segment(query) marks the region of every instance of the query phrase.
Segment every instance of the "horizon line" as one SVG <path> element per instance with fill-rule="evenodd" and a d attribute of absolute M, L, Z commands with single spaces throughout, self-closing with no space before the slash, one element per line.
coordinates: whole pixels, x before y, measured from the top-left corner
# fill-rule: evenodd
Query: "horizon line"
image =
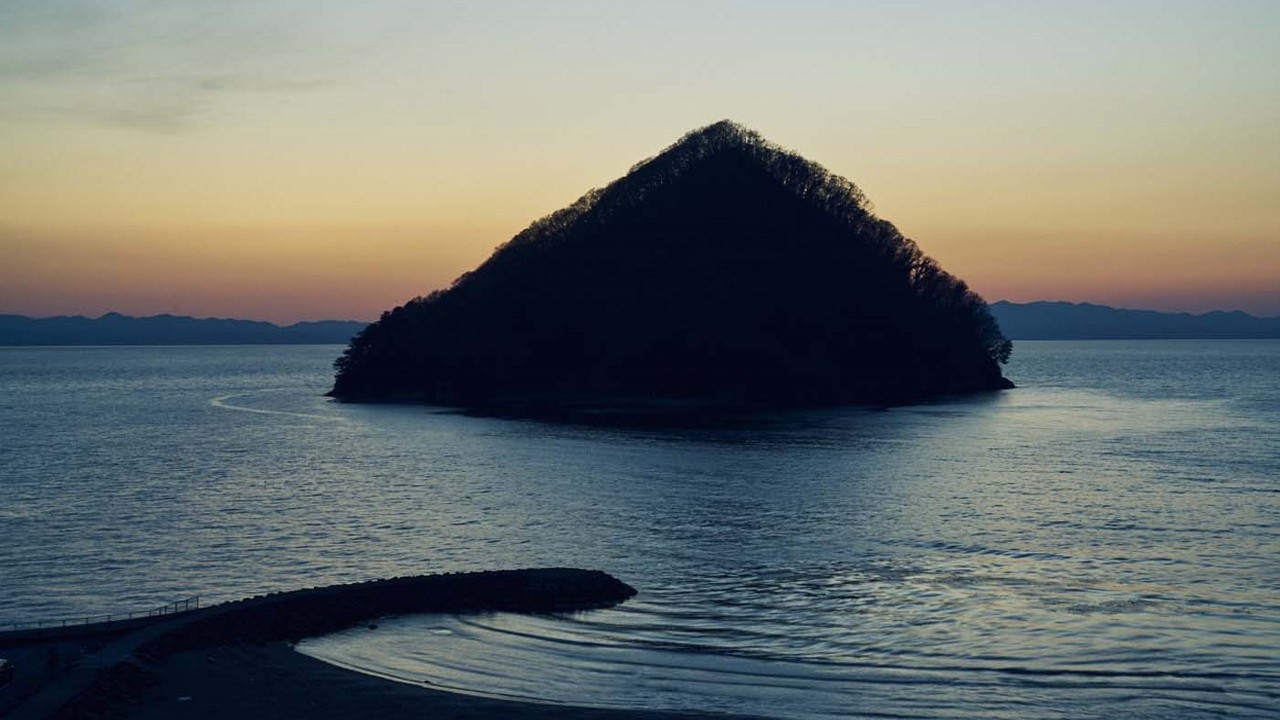
<path fill-rule="evenodd" d="M 330 322 L 371 324 L 378 320 L 344 319 L 330 317 L 312 320 L 296 320 L 288 323 L 259 318 L 244 317 L 187 315 L 163 312 L 146 315 L 133 315 L 113 310 L 109 310 L 95 316 L 86 314 L 29 315 L 22 312 L 0 311 L 0 317 L 19 317 L 32 320 L 46 320 L 62 318 L 72 319 L 79 318 L 96 321 L 112 315 L 130 319 L 148 319 L 164 317 L 205 321 L 237 321 L 265 323 L 282 328 L 305 323 L 323 323 Z M 987 302 L 988 307 L 1003 303 L 1012 305 L 1055 304 L 1100 307 L 1118 311 L 1149 312 L 1167 315 L 1179 315 L 1198 317 L 1215 314 L 1240 314 L 1260 320 L 1280 320 L 1280 315 L 1259 315 L 1240 309 L 1215 309 L 1198 312 L 1169 310 L 1159 310 L 1147 308 L 1123 307 L 1090 301 L 1044 300 L 1016 301 L 1001 299 Z"/>

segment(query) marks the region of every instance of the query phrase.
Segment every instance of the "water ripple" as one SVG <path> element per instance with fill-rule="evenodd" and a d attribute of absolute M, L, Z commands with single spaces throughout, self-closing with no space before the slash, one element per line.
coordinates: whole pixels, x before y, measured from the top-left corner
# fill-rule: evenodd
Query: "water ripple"
<path fill-rule="evenodd" d="M 410 682 L 544 701 L 764 714 L 778 717 L 1107 718 L 1278 717 L 1280 685 L 1280 343 L 1022 343 L 1010 372 L 1021 388 L 995 396 L 876 411 L 841 409 L 773 416 L 722 428 L 622 429 L 474 418 L 423 407 L 338 404 L 322 398 L 338 348 L 139 348 L 0 350 L 0 526 L 0 623 L 145 608 L 194 593 L 214 601 L 275 590 L 412 573 L 545 565 L 600 567 L 637 586 L 642 594 L 621 608 L 578 615 L 387 619 L 378 627 L 308 641 L 303 649 L 337 663 Z"/>

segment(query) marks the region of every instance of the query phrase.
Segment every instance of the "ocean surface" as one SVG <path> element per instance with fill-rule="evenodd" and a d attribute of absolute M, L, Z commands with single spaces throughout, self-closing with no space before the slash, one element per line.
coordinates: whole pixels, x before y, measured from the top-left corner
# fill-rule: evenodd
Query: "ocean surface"
<path fill-rule="evenodd" d="M 405 574 L 534 566 L 603 568 L 639 589 L 640 595 L 617 609 L 551 616 L 484 615 L 404 617 L 302 643 L 301 651 L 337 664 L 432 687 L 564 703 L 748 713 L 783 718 L 1280 718 L 1280 342 L 1270 341 L 1019 342 L 1007 373 L 1021 387 L 1011 392 L 885 410 L 852 408 L 746 418 L 719 428 L 626 429 L 477 418 L 411 405 L 345 405 L 323 399 L 337 347 L 235 347 L 0 349 L 0 624 L 142 609 L 194 594 L 211 603 L 268 591 Z"/>

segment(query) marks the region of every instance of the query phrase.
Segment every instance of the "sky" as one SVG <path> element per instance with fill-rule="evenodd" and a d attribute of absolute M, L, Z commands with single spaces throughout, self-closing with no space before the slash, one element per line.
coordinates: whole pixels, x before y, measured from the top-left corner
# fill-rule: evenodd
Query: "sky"
<path fill-rule="evenodd" d="M 886 219 L 989 300 L 1057 299 L 1176 311 L 1235 310 L 1280 316 L 1280 1 L 1003 2 L 442 2 L 255 0 L 3 0 L 0 4 L 0 312 L 34 315 L 123 313 L 245 317 L 283 322 L 325 318 L 373 320 L 384 310 L 446 285 L 528 224 L 614 179 L 693 129 L 728 117 L 854 181 Z"/>

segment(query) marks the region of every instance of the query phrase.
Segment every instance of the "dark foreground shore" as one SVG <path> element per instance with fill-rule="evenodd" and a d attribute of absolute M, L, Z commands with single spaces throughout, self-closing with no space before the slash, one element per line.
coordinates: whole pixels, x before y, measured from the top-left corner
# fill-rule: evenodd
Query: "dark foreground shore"
<path fill-rule="evenodd" d="M 24 660 L 17 665 L 23 683 L 4 688 L 0 713 L 16 720 L 124 718 L 333 718 L 564 718 L 693 717 L 685 715 L 574 708 L 473 697 L 390 681 L 331 666 L 293 651 L 291 642 L 349 627 L 386 615 L 431 612 L 519 611 L 536 612 L 581 610 L 618 604 L 636 593 L 626 584 L 601 572 L 559 568 L 409 577 L 273 594 L 190 612 L 104 638 L 101 628 L 80 639 L 60 631 L 46 638 L 0 633 L 0 651 Z"/>
<path fill-rule="evenodd" d="M 144 685 L 97 716 L 106 720 L 283 720 L 287 719 L 342 720 L 361 717 L 388 720 L 435 718 L 478 720 L 548 720 L 652 720 L 658 718 L 710 718 L 704 715 L 582 708 L 501 700 L 453 693 L 386 680 L 335 667 L 292 650 L 285 642 L 262 645 L 244 645 L 178 653 L 148 670 Z"/>

